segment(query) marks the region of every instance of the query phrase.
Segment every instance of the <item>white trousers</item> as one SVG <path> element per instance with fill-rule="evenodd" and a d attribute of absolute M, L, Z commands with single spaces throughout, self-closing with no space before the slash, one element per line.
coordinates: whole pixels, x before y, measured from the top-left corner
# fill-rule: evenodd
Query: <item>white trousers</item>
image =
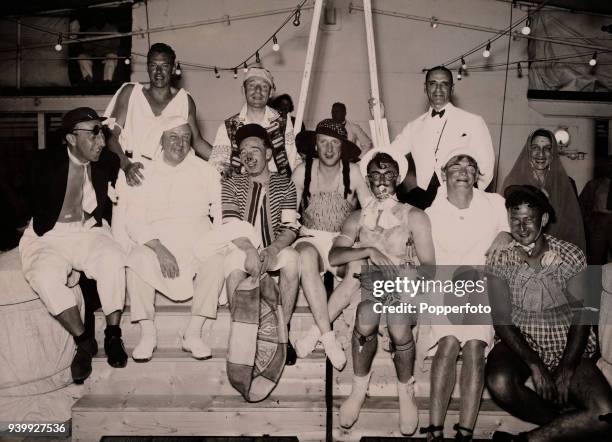
<path fill-rule="evenodd" d="M 67 278 L 73 269 L 83 271 L 88 278 L 95 279 L 103 311 L 107 315 L 124 307 L 126 282 L 125 275 L 125 256 L 121 248 L 113 239 L 108 225 L 89 228 L 78 222 L 73 223 L 58 223 L 41 237 L 37 236 L 30 225 L 24 233 L 19 245 L 24 276 L 32 288 L 36 292 L 51 314 L 55 316 L 78 304 L 73 291 L 67 287 Z"/>
<path fill-rule="evenodd" d="M 131 320 L 135 322 L 145 319 L 153 320 L 155 313 L 154 303 L 156 290 L 160 292 L 171 299 L 178 300 L 187 300 L 189 296 L 185 297 L 182 292 L 187 292 L 191 295 L 191 287 L 187 288 L 180 292 L 180 284 L 176 285 L 172 284 L 173 280 L 162 277 L 159 262 L 154 252 L 146 246 L 138 246 L 132 250 L 130 257 L 138 256 L 149 269 L 146 280 L 133 269 L 128 267 L 126 271 L 127 287 L 130 298 L 130 308 Z M 224 283 L 222 261 L 216 260 L 214 256 L 201 261 L 199 259 L 195 274 L 181 274 L 181 279 L 185 279 L 186 283 L 193 285 L 192 315 L 196 316 L 215 317 L 218 297 Z M 208 316 L 212 310 L 215 316 Z M 179 269 L 182 273 L 186 269 Z M 153 272 L 157 274 L 151 278 Z"/>

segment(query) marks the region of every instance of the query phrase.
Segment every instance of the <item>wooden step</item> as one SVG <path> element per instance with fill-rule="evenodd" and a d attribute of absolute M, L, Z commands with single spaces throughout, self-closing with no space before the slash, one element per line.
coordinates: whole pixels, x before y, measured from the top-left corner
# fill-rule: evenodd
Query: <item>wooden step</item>
<path fill-rule="evenodd" d="M 397 377 L 395 368 L 390 353 L 379 350 L 374 359 L 372 366 L 372 372 L 368 392 L 370 396 L 397 396 Z M 422 397 L 429 397 L 430 393 L 430 381 L 432 358 L 421 359 L 417 358 L 413 374 L 416 382 L 416 395 Z M 333 394 L 341 396 L 350 394 L 353 376 L 352 357 L 347 350 L 347 364 L 343 371 L 334 370 L 333 379 Z M 455 399 L 460 397 L 459 381 L 461 372 L 462 362 L 459 360 L 456 365 L 456 382 L 452 395 Z M 491 396 L 485 388 L 483 394 L 483 398 L 487 399 Z"/>
<path fill-rule="evenodd" d="M 272 396 L 261 402 L 253 404 L 246 402 L 238 396 L 170 395 L 144 395 L 116 394 L 114 395 L 86 395 L 77 402 L 73 408 L 72 421 L 72 436 L 74 441 L 88 441 L 98 440 L 103 436 L 119 435 L 126 436 L 139 435 L 194 436 L 203 435 L 214 436 L 297 436 L 300 441 L 325 441 L 325 401 L 303 395 L 285 396 Z"/>
<path fill-rule="evenodd" d="M 106 362 L 105 356 L 102 351 L 93 361 L 93 371 L 86 384 L 88 394 L 170 395 L 198 395 L 239 395 L 229 383 L 226 372 L 226 349 L 214 349 L 212 359 L 201 361 L 193 359 L 190 354 L 179 350 L 160 349 L 156 351 L 152 360 L 145 363 L 136 363 L 130 358 L 125 368 L 112 368 Z M 299 359 L 295 366 L 286 366 L 280 381 L 274 391 L 274 395 L 306 395 L 315 399 L 324 400 L 325 390 L 325 357 L 321 352 L 316 352 L 306 359 Z M 129 355 L 132 349 L 128 348 Z"/>
<path fill-rule="evenodd" d="M 377 396 L 379 397 L 368 397 L 360 413 L 358 420 L 351 429 L 344 429 L 339 426 L 339 407 L 347 397 L 334 397 L 333 428 L 333 441 L 358 441 L 363 437 L 402 437 L 399 428 L 399 403 L 397 397 Z M 509 415 L 498 407 L 490 398 L 482 401 L 480 412 L 475 427 L 474 439 L 490 439 L 494 431 L 500 430 L 514 433 L 533 429 L 534 425 L 522 421 Z M 452 429 L 453 425 L 459 421 L 459 400 L 452 398 L 446 418 L 444 433 L 446 438 L 453 438 L 455 433 Z M 419 410 L 419 426 L 424 427 L 428 425 L 428 398 L 416 398 Z M 413 437 L 424 437 L 424 435 L 419 435 L 418 431 Z"/>
<path fill-rule="evenodd" d="M 187 326 L 191 313 L 190 306 L 178 303 L 173 305 L 159 306 L 156 309 L 155 323 L 157 328 L 158 348 L 180 348 L 180 334 Z M 219 307 L 216 320 L 207 320 L 203 330 L 203 339 L 211 348 L 226 348 L 229 336 L 230 320 L 230 315 L 228 307 Z M 308 307 L 296 307 L 291 320 L 291 328 L 289 336 L 292 342 L 307 331 L 315 322 Z M 134 348 L 140 340 L 140 328 L 138 324 L 131 322 L 129 305 L 127 306 L 121 318 L 121 325 L 124 343 L 127 347 Z M 104 339 L 105 318 L 102 311 L 98 310 L 95 314 L 96 339 L 100 345 Z"/>

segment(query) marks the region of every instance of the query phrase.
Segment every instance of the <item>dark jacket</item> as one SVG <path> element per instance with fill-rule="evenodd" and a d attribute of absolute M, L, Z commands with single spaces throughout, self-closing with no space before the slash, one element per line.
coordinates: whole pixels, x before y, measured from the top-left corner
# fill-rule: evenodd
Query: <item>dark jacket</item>
<path fill-rule="evenodd" d="M 36 234 L 41 236 L 53 228 L 59 216 L 63 203 L 66 191 L 69 166 L 69 159 L 66 146 L 51 148 L 36 152 L 31 169 L 29 197 L 33 221 L 33 228 Z M 115 184 L 119 168 L 119 159 L 116 154 L 104 148 L 97 162 L 91 162 L 91 177 L 97 200 L 97 206 L 92 215 L 96 221 L 96 226 L 101 226 L 103 217 L 110 223 L 110 216 L 112 212 L 112 204 L 107 194 L 109 182 Z"/>

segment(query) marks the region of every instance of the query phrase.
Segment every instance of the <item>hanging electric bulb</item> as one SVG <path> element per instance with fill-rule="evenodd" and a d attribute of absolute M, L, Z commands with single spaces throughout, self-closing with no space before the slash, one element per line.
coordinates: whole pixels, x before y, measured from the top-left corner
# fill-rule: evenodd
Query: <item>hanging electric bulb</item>
<path fill-rule="evenodd" d="M 243 71 L 245 74 L 248 70 L 248 67 L 246 62 L 244 62 L 243 67 Z"/>
<path fill-rule="evenodd" d="M 463 70 L 467 69 L 467 65 L 465 61 L 464 57 L 461 57 L 461 66 Z"/>
<path fill-rule="evenodd" d="M 131 59 L 128 57 L 124 59 L 124 64 L 129 65 L 131 64 Z"/>
<path fill-rule="evenodd" d="M 220 74 L 217 67 L 214 67 L 214 71 L 215 75 L 216 78 L 220 78 Z"/>
<path fill-rule="evenodd" d="M 522 27 L 521 32 L 524 35 L 529 35 L 531 32 L 531 17 L 528 16 L 526 20 L 525 25 Z"/>
<path fill-rule="evenodd" d="M 518 78 L 522 78 L 523 76 L 522 67 L 520 62 L 518 62 L 517 65 L 517 74 Z"/>
<path fill-rule="evenodd" d="M 278 41 L 276 35 L 274 35 L 272 39 L 273 43 L 272 50 L 278 52 L 280 48 L 280 44 L 279 46 Z"/>
<path fill-rule="evenodd" d="M 296 11 L 294 20 L 293 21 L 293 25 L 297 27 L 298 26 L 302 23 L 300 23 L 300 19 L 301 13 L 299 7 Z"/>
<path fill-rule="evenodd" d="M 484 58 L 486 58 L 490 57 L 491 53 L 490 55 L 491 44 L 492 43 L 488 42 L 486 47 L 482 54 Z"/>
<path fill-rule="evenodd" d="M 58 34 L 58 39 L 57 43 L 54 47 L 54 49 L 58 52 L 62 51 L 62 35 L 60 34 Z"/>
<path fill-rule="evenodd" d="M 589 62 L 589 65 L 593 67 L 596 66 L 597 62 L 597 53 L 595 52 Z"/>
<path fill-rule="evenodd" d="M 438 19 L 435 17 L 431 17 L 430 24 L 431 27 L 435 29 L 436 28 L 438 27 Z"/>
<path fill-rule="evenodd" d="M 256 58 L 255 60 L 257 64 L 260 64 L 261 62 L 260 56 L 258 51 L 256 51 Z"/>
<path fill-rule="evenodd" d="M 237 79 L 238 75 L 238 69 L 236 66 L 233 70 L 233 78 L 236 79 Z"/>
<path fill-rule="evenodd" d="M 181 63 L 177 63 L 175 71 L 175 73 L 177 76 L 181 76 L 182 74 L 182 70 L 180 64 Z"/>
<path fill-rule="evenodd" d="M 457 79 L 459 82 L 462 78 L 462 69 L 461 66 L 458 70 L 457 75 Z"/>

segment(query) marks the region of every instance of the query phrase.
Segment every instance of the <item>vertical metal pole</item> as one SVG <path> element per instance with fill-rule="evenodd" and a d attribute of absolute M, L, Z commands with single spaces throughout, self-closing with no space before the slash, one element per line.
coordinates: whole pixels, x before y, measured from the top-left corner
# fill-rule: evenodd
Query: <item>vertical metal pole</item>
<path fill-rule="evenodd" d="M 310 29 L 309 41 L 306 55 L 306 59 L 302 81 L 294 128 L 295 133 L 299 132 L 303 121 L 311 73 L 316 45 L 319 26 L 322 9 L 323 0 L 315 0 L 315 4 L 313 12 L 313 16 Z"/>
<path fill-rule="evenodd" d="M 16 63 L 16 88 L 19 90 L 21 87 L 21 21 L 17 19 L 17 40 Z"/>

